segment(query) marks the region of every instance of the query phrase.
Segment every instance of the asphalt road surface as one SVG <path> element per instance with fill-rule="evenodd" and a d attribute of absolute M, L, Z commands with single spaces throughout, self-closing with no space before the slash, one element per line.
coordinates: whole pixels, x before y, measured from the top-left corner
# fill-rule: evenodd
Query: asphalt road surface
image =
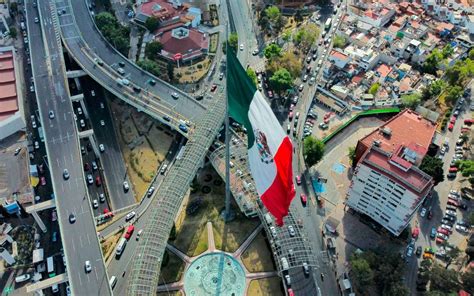
<path fill-rule="evenodd" d="M 69 96 L 64 70 L 62 56 L 62 49 L 52 24 L 53 20 L 49 4 L 45 1 L 39 1 L 38 9 L 41 13 L 32 5 L 33 1 L 26 1 L 28 31 L 35 88 L 38 99 L 40 116 L 45 135 L 46 148 L 56 201 L 62 242 L 65 252 L 71 289 L 74 295 L 110 295 L 108 281 L 100 247 L 95 232 L 95 226 L 92 218 L 91 209 L 84 198 L 87 194 L 82 171 L 80 153 L 75 123 L 73 119 L 72 106 Z M 92 265 L 92 272 L 85 274 L 84 265 L 85 260 L 90 260 Z M 73 225 L 68 222 L 70 213 L 75 213 L 77 220 Z M 63 180 L 63 169 L 68 169 L 70 176 L 69 180 Z M 49 116 L 49 111 L 54 111 L 54 119 Z M 39 23 L 35 23 L 35 17 L 39 18 Z"/>
<path fill-rule="evenodd" d="M 105 97 L 104 91 L 101 87 L 90 81 L 89 77 L 81 80 L 82 89 L 85 97 L 85 101 L 88 113 L 90 117 L 89 121 L 92 125 L 94 132 L 94 136 L 98 144 L 104 144 L 105 150 L 100 156 L 100 162 L 102 165 L 102 171 L 103 181 L 105 181 L 112 210 L 120 209 L 135 203 L 132 187 L 126 193 L 123 188 L 123 182 L 126 181 L 132 186 L 130 181 L 126 172 L 125 162 L 118 142 L 118 135 L 114 128 L 111 115 Z M 90 95 L 92 90 L 94 90 L 95 96 Z M 100 124 L 102 120 L 104 125 Z"/>
<path fill-rule="evenodd" d="M 146 103 L 145 111 L 162 121 L 164 115 L 171 116 L 171 122 L 164 121 L 167 124 L 178 124 L 180 119 L 187 119 L 193 122 L 202 115 L 206 109 L 204 105 L 172 86 L 148 74 L 120 54 L 107 43 L 96 29 L 85 0 L 69 1 L 58 2 L 57 7 L 67 12 L 59 17 L 63 38 L 67 44 L 67 48 L 78 63 L 82 67 L 97 81 L 117 96 L 123 98 L 125 94 L 136 107 Z M 136 93 L 129 87 L 124 87 L 117 84 L 116 79 L 125 77 L 133 85 L 139 86 L 142 90 L 140 94 Z M 121 76 L 116 72 L 120 62 L 124 64 L 125 75 Z M 94 57 L 99 57 L 104 63 L 103 67 L 94 63 Z M 180 97 L 174 100 L 171 96 L 172 93 L 177 93 Z M 156 85 L 152 86 L 148 81 L 155 78 Z"/>

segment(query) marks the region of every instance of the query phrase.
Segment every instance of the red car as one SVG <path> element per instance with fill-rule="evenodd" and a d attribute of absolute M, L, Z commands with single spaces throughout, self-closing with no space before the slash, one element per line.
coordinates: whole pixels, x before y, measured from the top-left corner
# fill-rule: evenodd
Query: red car
<path fill-rule="evenodd" d="M 447 204 L 450 205 L 457 207 L 459 206 L 459 203 L 455 200 L 452 199 L 448 199 Z"/>
<path fill-rule="evenodd" d="M 451 122 L 448 126 L 448 130 L 451 131 L 453 130 L 454 126 L 453 122 L 452 124 Z"/>
<path fill-rule="evenodd" d="M 446 235 L 450 235 L 450 232 L 446 229 L 439 227 L 438 226 L 437 232 L 442 233 Z"/>
<path fill-rule="evenodd" d="M 211 92 L 213 92 L 217 89 L 217 85 L 215 84 L 214 83 L 211 87 Z"/>
<path fill-rule="evenodd" d="M 97 176 L 95 180 L 96 186 L 101 186 L 102 182 L 101 184 L 101 180 L 100 176 Z"/>
<path fill-rule="evenodd" d="M 443 238 L 439 237 L 436 238 L 436 243 L 438 244 L 442 244 L 445 240 Z"/>
<path fill-rule="evenodd" d="M 40 174 L 43 174 L 44 172 L 44 165 L 42 164 L 38 164 L 40 165 L 37 165 L 38 170 Z"/>
<path fill-rule="evenodd" d="M 294 293 L 292 289 L 291 288 L 287 290 L 288 294 L 288 296 L 294 296 Z"/>
<path fill-rule="evenodd" d="M 90 170 L 90 166 L 89 163 L 86 162 L 84 165 L 84 171 L 89 171 Z"/>
<path fill-rule="evenodd" d="M 464 125 L 465 124 L 469 126 L 473 124 L 474 123 L 474 119 L 465 119 L 464 121 Z"/>
<path fill-rule="evenodd" d="M 300 198 L 303 205 L 304 206 L 306 206 L 307 202 L 307 198 L 305 194 L 300 194 Z"/>
<path fill-rule="evenodd" d="M 292 121 L 293 116 L 293 112 L 290 112 L 288 117 L 290 121 L 291 119 Z"/>
<path fill-rule="evenodd" d="M 134 227 L 135 229 L 134 225 L 130 225 L 127 229 L 126 233 L 124 234 L 124 238 L 126 238 L 128 240 L 132 235 L 134 231 Z"/>
<path fill-rule="evenodd" d="M 106 218 L 110 218 L 114 216 L 114 213 L 110 211 L 109 210 L 108 208 L 104 208 L 103 212 Z"/>
<path fill-rule="evenodd" d="M 46 185 L 46 180 L 44 176 L 41 176 L 40 179 L 40 183 L 42 186 Z"/>
<path fill-rule="evenodd" d="M 450 120 L 450 123 L 454 124 L 456 120 L 456 117 L 454 116 L 452 116 Z"/>
<path fill-rule="evenodd" d="M 299 175 L 296 176 L 296 181 L 297 185 L 300 185 L 301 183 L 301 176 Z"/>

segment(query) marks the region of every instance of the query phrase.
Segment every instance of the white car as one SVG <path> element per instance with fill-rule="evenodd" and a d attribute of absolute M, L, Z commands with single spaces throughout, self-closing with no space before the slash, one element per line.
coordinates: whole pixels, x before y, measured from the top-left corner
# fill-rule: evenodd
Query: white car
<path fill-rule="evenodd" d="M 91 96 L 95 96 L 95 91 L 93 90 L 91 90 Z"/>
<path fill-rule="evenodd" d="M 449 231 L 450 232 L 452 232 L 452 226 L 446 224 L 442 224 L 440 227 Z"/>
<path fill-rule="evenodd" d="M 273 226 L 271 226 L 270 229 L 272 237 L 275 238 L 277 237 L 277 232 L 275 227 Z"/>
<path fill-rule="evenodd" d="M 93 202 L 93 208 L 96 209 L 98 208 L 98 203 L 97 199 L 94 199 Z"/>
<path fill-rule="evenodd" d="M 123 184 L 123 188 L 126 193 L 129 189 L 129 185 L 127 181 L 124 181 Z"/>
<path fill-rule="evenodd" d="M 104 152 L 105 151 L 105 147 L 104 144 L 99 144 L 99 148 L 100 152 Z"/>
<path fill-rule="evenodd" d="M 105 197 L 104 193 L 100 193 L 99 196 L 100 203 L 101 201 L 102 203 L 105 202 Z"/>
<path fill-rule="evenodd" d="M 457 213 L 454 211 L 450 210 L 446 210 L 445 213 L 447 215 L 449 215 L 455 217 L 457 216 Z"/>
<path fill-rule="evenodd" d="M 426 208 L 422 208 L 420 212 L 420 216 L 423 217 L 425 217 L 427 212 L 427 209 Z"/>
<path fill-rule="evenodd" d="M 240 44 L 240 50 L 243 50 L 244 48 L 244 44 Z"/>
<path fill-rule="evenodd" d="M 460 232 L 467 233 L 468 231 L 467 227 L 458 224 L 458 225 L 455 226 L 456 230 Z"/>
<path fill-rule="evenodd" d="M 93 178 L 91 174 L 88 174 L 87 177 L 88 184 L 93 184 Z"/>
<path fill-rule="evenodd" d="M 54 119 L 55 116 L 53 111 L 51 109 L 49 112 L 49 117 L 50 119 Z"/>
<path fill-rule="evenodd" d="M 80 125 L 82 129 L 83 128 L 85 127 L 85 122 L 82 118 L 80 121 Z"/>
<path fill-rule="evenodd" d="M 147 192 L 147 196 L 150 197 L 151 197 L 155 189 L 154 185 L 153 187 L 152 185 Z"/>
<path fill-rule="evenodd" d="M 293 237 L 297 234 L 296 233 L 292 225 L 289 225 L 288 228 L 289 233 L 291 237 Z"/>
<path fill-rule="evenodd" d="M 162 167 L 161 171 L 160 172 L 163 176 L 166 172 L 168 165 L 166 164 L 165 163 Z"/>
<path fill-rule="evenodd" d="M 105 121 L 104 120 L 100 120 L 100 124 L 101 126 L 105 126 Z"/>
<path fill-rule="evenodd" d="M 103 109 L 105 108 L 105 106 L 103 102 L 100 103 L 100 108 Z"/>
<path fill-rule="evenodd" d="M 406 255 L 407 257 L 411 257 L 413 254 L 414 249 L 412 245 L 409 245 L 407 248 Z"/>
<path fill-rule="evenodd" d="M 85 261 L 85 269 L 86 273 L 92 272 L 91 271 L 92 269 L 90 261 Z"/>
<path fill-rule="evenodd" d="M 129 213 L 125 216 L 125 220 L 128 221 L 132 219 L 132 218 L 137 214 L 133 211 Z"/>

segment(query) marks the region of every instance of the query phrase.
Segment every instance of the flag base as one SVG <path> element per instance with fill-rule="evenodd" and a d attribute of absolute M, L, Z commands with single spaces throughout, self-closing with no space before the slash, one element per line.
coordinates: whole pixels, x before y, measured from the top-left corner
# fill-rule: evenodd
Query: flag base
<path fill-rule="evenodd" d="M 224 221 L 225 222 L 230 222 L 234 220 L 235 218 L 235 212 L 231 209 L 228 210 L 230 211 L 226 211 L 225 209 L 221 212 L 220 216 Z"/>

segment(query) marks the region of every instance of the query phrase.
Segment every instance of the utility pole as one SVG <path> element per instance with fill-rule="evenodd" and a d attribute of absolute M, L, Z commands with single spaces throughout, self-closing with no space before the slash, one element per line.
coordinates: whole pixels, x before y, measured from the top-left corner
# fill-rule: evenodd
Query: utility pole
<path fill-rule="evenodd" d="M 226 88 L 225 101 L 226 99 L 225 134 L 225 185 L 226 183 L 225 190 L 225 209 L 223 213 L 222 212 L 222 217 L 226 223 L 234 219 L 234 214 L 231 210 L 230 200 L 231 196 L 230 187 L 230 143 L 229 120 L 229 107 L 227 95 L 227 90 Z M 228 39 L 229 25 L 227 21 L 226 26 L 226 54 L 234 54 L 230 50 L 228 43 Z M 228 67 L 226 67 L 226 73 L 228 73 Z M 229 77 L 226 75 L 226 80 Z"/>

